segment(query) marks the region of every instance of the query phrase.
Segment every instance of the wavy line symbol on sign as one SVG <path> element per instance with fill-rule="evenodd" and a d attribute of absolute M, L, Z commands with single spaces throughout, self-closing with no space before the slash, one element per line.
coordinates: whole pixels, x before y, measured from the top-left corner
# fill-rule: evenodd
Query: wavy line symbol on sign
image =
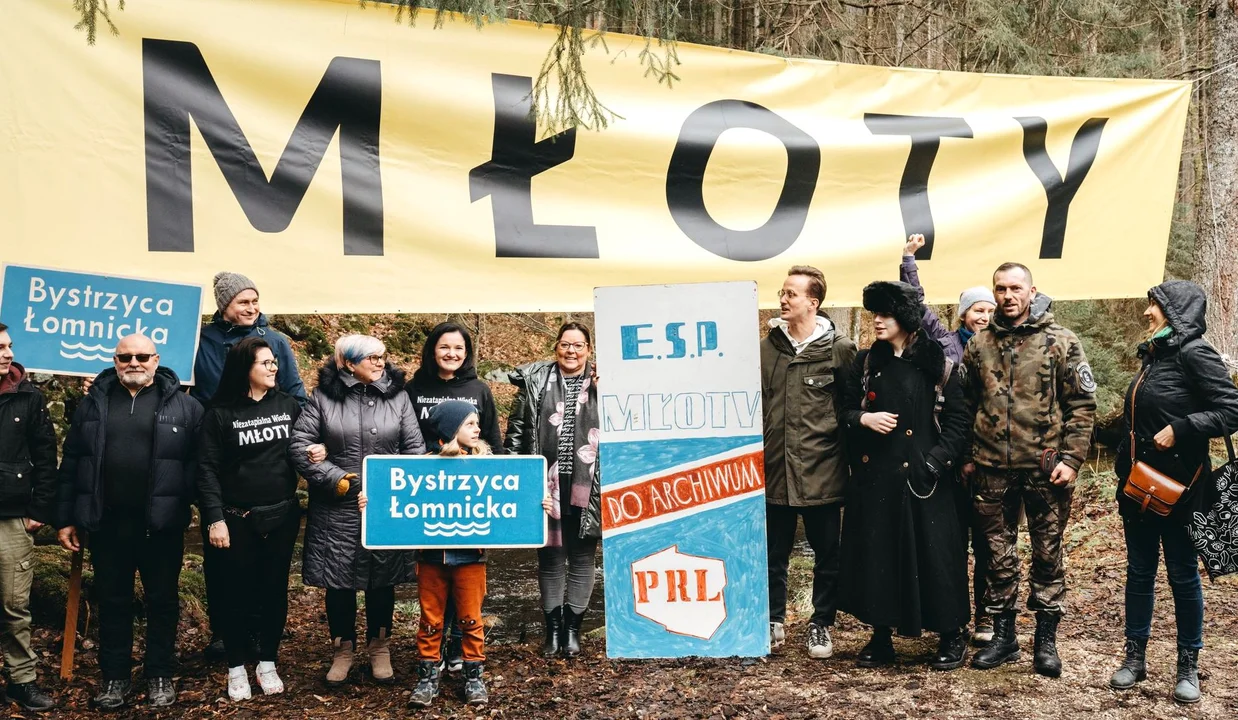
<path fill-rule="evenodd" d="M 83 343 L 66 343 L 62 341 L 61 346 L 60 355 L 67 359 L 80 359 L 90 361 L 101 361 L 105 362 L 110 360 L 112 349 L 101 345 L 87 345 Z M 102 355 L 98 353 L 107 353 Z"/>
<path fill-rule="evenodd" d="M 424 533 L 428 536 L 453 537 L 459 536 L 464 537 L 476 535 L 488 535 L 490 531 L 490 521 L 475 523 L 427 523 L 424 527 Z"/>

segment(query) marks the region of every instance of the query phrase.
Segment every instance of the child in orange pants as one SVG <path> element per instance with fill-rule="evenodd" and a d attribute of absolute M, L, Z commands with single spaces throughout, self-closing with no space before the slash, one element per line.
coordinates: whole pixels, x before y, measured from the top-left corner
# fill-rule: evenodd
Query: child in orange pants
<path fill-rule="evenodd" d="M 419 657 L 418 682 L 410 701 L 412 707 L 428 707 L 438 694 L 441 671 L 441 645 L 445 634 L 444 613 L 449 596 L 454 599 L 462 632 L 465 681 L 465 701 L 469 704 L 487 704 L 488 696 L 482 676 L 484 668 L 484 629 L 481 618 L 481 606 L 486 593 L 485 550 L 419 550 L 417 573 L 421 611 L 417 640 Z M 439 404 L 431 410 L 429 418 L 434 437 L 426 439 L 440 456 L 491 455 L 490 447 L 480 439 L 479 417 L 473 405 L 465 401 L 451 400 Z"/>

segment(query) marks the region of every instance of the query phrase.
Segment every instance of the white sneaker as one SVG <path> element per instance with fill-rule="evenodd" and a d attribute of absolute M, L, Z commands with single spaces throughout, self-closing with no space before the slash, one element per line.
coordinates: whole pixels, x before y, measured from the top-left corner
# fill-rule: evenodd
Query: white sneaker
<path fill-rule="evenodd" d="M 263 662 L 258 665 L 256 673 L 257 680 L 263 691 L 264 695 L 270 695 L 279 694 L 284 692 L 284 685 L 276 670 L 274 663 L 267 662 Z"/>
<path fill-rule="evenodd" d="M 820 659 L 830 658 L 833 653 L 833 647 L 829 626 L 819 626 L 810 622 L 808 629 L 808 637 L 807 644 L 810 657 Z"/>
<path fill-rule="evenodd" d="M 784 624 L 780 622 L 770 622 L 770 642 L 771 650 L 782 646 L 785 642 L 786 637 L 785 633 Z"/>
<path fill-rule="evenodd" d="M 229 669 L 228 688 L 228 695 L 230 700 L 234 702 L 251 699 L 251 689 L 247 673 L 243 665 L 238 667 Z"/>

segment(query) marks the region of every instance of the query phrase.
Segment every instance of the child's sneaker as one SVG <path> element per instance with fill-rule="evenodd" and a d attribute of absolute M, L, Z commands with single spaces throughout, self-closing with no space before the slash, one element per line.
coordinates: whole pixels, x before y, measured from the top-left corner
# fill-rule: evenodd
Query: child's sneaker
<path fill-rule="evenodd" d="M 270 695 L 279 694 L 284 692 L 284 684 L 278 674 L 274 662 L 265 661 L 258 664 L 256 672 L 256 676 L 264 695 Z"/>
<path fill-rule="evenodd" d="M 415 707 L 425 708 L 430 706 L 433 700 L 439 693 L 440 671 L 440 660 L 421 660 L 417 667 L 419 681 L 412 694 L 409 705 Z"/>
<path fill-rule="evenodd" d="M 485 705 L 488 701 L 488 694 L 482 677 L 484 666 L 482 662 L 464 661 L 463 665 L 465 677 L 464 699 L 467 704 Z"/>
<path fill-rule="evenodd" d="M 229 668 L 228 687 L 228 695 L 230 700 L 234 702 L 251 699 L 252 695 L 251 688 L 246 670 L 244 666 Z"/>

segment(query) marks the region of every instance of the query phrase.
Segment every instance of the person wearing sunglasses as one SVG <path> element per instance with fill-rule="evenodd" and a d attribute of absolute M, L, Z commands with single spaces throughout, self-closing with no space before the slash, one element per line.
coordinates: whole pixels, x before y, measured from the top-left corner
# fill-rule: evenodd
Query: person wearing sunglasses
<path fill-rule="evenodd" d="M 197 435 L 204 410 L 198 401 L 181 391 L 181 381 L 173 371 L 160 365 L 155 344 L 142 334 L 121 338 L 114 352 L 114 367 L 100 373 L 77 409 L 64 444 L 59 476 L 57 523 L 61 545 L 76 553 L 89 535 L 90 559 L 95 571 L 92 595 L 99 603 L 99 664 L 103 683 L 93 705 L 111 711 L 127 705 L 130 688 L 134 614 L 134 573 L 139 573 L 144 591 L 146 626 L 145 675 L 148 681 L 148 703 L 162 707 L 175 703 L 175 645 L 179 612 L 178 582 L 183 561 L 184 532 L 190 522 L 190 505 L 195 494 L 194 475 L 197 463 Z"/>
<path fill-rule="evenodd" d="M 555 360 L 534 362 L 516 369 L 508 379 L 520 389 L 509 418 L 505 448 L 512 454 L 541 455 L 547 460 L 549 498 L 544 507 L 549 515 L 549 544 L 538 551 L 540 592 L 545 616 L 545 637 L 541 653 L 548 658 L 560 654 L 570 658 L 580 653 L 581 623 L 594 589 L 596 549 L 601 536 L 600 491 L 597 457 L 599 430 L 596 381 L 590 361 L 591 343 L 589 329 L 572 321 L 561 326 L 555 344 Z"/>
<path fill-rule="evenodd" d="M 309 486 L 309 503 L 303 554 L 302 579 L 306 586 L 325 588 L 327 618 L 335 654 L 325 680 L 330 687 L 346 683 L 353 663 L 356 641 L 356 593 L 364 590 L 367 627 L 367 647 L 372 678 L 385 684 L 394 681 L 389 645 L 395 601 L 394 585 L 412 581 L 416 574 L 413 551 L 369 551 L 361 546 L 361 509 L 358 502 L 363 459 L 369 455 L 422 455 L 426 447 L 410 399 L 404 391 L 405 373 L 386 359 L 386 348 L 379 339 L 364 335 L 345 335 L 336 342 L 334 356 L 320 368 L 317 387 L 292 430 L 291 457 Z"/>
<path fill-rule="evenodd" d="M 222 605 L 215 610 L 222 626 L 228 669 L 227 693 L 232 702 L 249 699 L 252 693 L 245 664 L 251 631 L 256 629 L 259 643 L 256 677 L 264 695 L 280 694 L 285 688 L 275 666 L 287 618 L 289 573 L 302 513 L 296 496 L 297 474 L 290 455 L 291 429 L 302 409 L 296 399 L 276 388 L 279 365 L 269 344 L 262 337 L 248 337 L 230 347 L 217 390 L 202 425 L 200 462 L 197 478 L 202 525 L 208 529 L 208 542 L 219 554 L 216 579 L 222 584 Z"/>
<path fill-rule="evenodd" d="M 253 281 L 240 273 L 220 272 L 214 276 L 213 289 L 217 310 L 210 322 L 203 325 L 200 332 L 199 346 L 194 365 L 194 383 L 189 393 L 205 406 L 209 406 L 220 382 L 225 359 L 231 347 L 246 338 L 255 337 L 266 341 L 278 365 L 277 387 L 304 406 L 306 395 L 295 357 L 287 338 L 269 326 L 266 316 L 260 311 L 258 291 Z M 225 652 L 217 610 L 222 603 L 221 591 L 222 585 L 216 578 L 216 568 L 220 560 L 220 553 L 211 544 L 203 526 L 203 570 L 207 591 L 206 606 L 210 628 L 210 638 L 204 653 L 209 661 L 223 660 Z M 255 628 L 259 619 L 253 618 Z M 256 632 L 250 636 L 256 641 Z"/>

